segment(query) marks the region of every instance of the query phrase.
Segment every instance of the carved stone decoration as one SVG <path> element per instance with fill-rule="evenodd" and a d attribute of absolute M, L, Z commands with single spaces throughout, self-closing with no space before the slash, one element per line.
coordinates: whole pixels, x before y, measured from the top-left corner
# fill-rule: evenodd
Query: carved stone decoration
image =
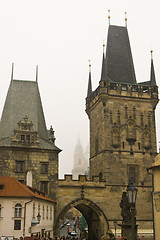
<path fill-rule="evenodd" d="M 134 144 L 136 141 L 136 127 L 135 120 L 132 119 L 130 115 L 130 118 L 128 119 L 127 126 L 127 136 L 126 140 L 128 141 L 130 145 Z"/>
<path fill-rule="evenodd" d="M 36 149 L 39 145 L 39 138 L 37 136 L 38 132 L 33 129 L 33 123 L 30 121 L 29 121 L 27 116 L 25 116 L 24 119 L 18 122 L 18 129 L 16 130 L 14 130 L 14 135 L 11 140 L 11 141 L 12 146 L 31 147 L 36 147 Z"/>
<path fill-rule="evenodd" d="M 115 124 L 112 129 L 112 144 L 114 148 L 118 148 L 120 145 L 120 137 L 119 128 L 115 125 L 117 124 Z"/>
<path fill-rule="evenodd" d="M 145 127 L 143 135 L 143 140 L 145 150 L 146 149 L 150 149 L 151 147 L 151 137 L 150 132 L 147 127 L 146 125 Z"/>

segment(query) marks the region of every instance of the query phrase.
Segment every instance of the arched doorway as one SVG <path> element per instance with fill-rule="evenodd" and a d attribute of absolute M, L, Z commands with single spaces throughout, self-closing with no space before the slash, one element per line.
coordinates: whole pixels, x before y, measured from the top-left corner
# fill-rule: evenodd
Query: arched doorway
<path fill-rule="evenodd" d="M 80 198 L 76 199 L 71 202 L 64 207 L 56 218 L 55 221 L 54 231 L 57 236 L 59 235 L 60 225 L 61 222 L 64 217 L 64 216 L 71 208 L 75 208 L 82 213 L 82 214 L 85 218 L 88 226 L 88 240 L 99 240 L 109 228 L 109 225 L 106 217 L 104 213 L 99 207 L 99 206 L 92 201 L 88 199 L 84 198 Z"/>

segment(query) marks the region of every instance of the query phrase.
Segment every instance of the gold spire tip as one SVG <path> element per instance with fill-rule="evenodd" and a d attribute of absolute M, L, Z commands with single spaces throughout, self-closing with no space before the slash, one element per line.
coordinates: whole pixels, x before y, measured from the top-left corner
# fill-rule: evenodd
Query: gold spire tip
<path fill-rule="evenodd" d="M 110 24 L 110 18 L 111 18 L 110 14 L 110 10 L 108 10 L 108 14 L 109 26 Z"/>

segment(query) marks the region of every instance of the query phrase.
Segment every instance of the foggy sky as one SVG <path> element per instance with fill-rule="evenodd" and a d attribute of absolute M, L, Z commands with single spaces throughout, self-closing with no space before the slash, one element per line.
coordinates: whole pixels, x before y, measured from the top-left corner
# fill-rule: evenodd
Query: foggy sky
<path fill-rule="evenodd" d="M 35 80 L 36 69 L 36 65 L 39 65 L 38 81 L 47 127 L 48 128 L 52 125 L 55 131 L 56 141 L 56 145 L 63 150 L 59 155 L 60 178 L 65 173 L 70 173 L 73 166 L 73 156 L 75 146 L 79 136 L 84 150 L 89 142 L 89 121 L 85 109 L 85 98 L 87 93 L 88 75 L 88 60 L 91 59 L 92 69 L 92 80 L 93 90 L 97 87 L 100 79 L 103 47 L 103 39 L 106 43 L 108 26 L 108 8 L 111 12 L 111 24 L 116 25 L 124 26 L 125 10 L 127 13 L 128 20 L 127 24 L 135 69 L 137 81 L 140 82 L 150 80 L 150 50 L 153 49 L 153 55 L 157 85 L 160 85 L 160 32 L 159 28 L 160 18 L 160 9 L 158 0 L 150 1 L 143 0 L 139 1 L 117 0 L 62 0 L 58 1 L 54 0 L 6 0 L 0 2 L 0 77 L 1 81 L 0 94 L 0 114 L 2 111 L 11 77 L 11 65 L 14 61 L 14 79 L 29 80 Z M 159 115 L 160 109 L 158 104 L 156 112 L 157 131 L 158 141 L 160 140 L 159 127 L 160 118 Z"/>

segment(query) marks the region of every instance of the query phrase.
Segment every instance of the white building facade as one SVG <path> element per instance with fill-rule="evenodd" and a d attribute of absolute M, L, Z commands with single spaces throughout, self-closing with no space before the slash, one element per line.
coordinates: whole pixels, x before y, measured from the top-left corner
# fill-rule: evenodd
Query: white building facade
<path fill-rule="evenodd" d="M 0 237 L 11 237 L 15 238 L 35 236 L 40 237 L 53 237 L 54 212 L 55 201 L 45 196 L 45 194 L 33 188 L 25 186 L 13 178 L 7 177 L 0 177 Z"/>

